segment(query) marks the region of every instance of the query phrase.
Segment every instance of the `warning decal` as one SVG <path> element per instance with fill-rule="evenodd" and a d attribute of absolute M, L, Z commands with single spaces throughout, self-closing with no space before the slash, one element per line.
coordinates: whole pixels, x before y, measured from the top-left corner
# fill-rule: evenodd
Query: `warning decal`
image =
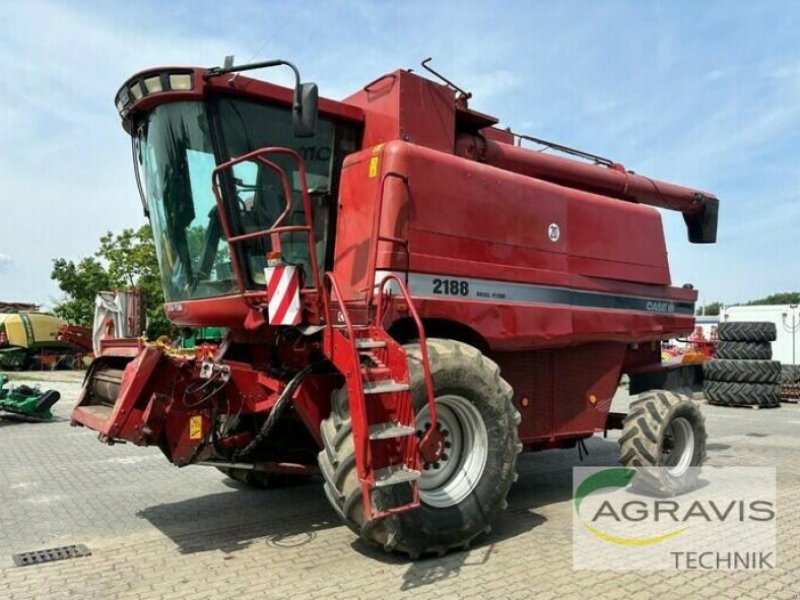
<path fill-rule="evenodd" d="M 189 423 L 189 440 L 202 440 L 203 420 L 201 415 L 191 416 Z"/>

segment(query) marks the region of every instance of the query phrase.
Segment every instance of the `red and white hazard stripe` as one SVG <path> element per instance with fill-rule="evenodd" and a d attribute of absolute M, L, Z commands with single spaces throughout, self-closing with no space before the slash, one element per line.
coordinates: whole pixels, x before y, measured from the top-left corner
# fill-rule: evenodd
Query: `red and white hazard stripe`
<path fill-rule="evenodd" d="M 268 316 L 270 325 L 296 325 L 300 323 L 300 313 L 299 280 L 297 267 L 286 265 L 265 267 L 265 274 L 268 298 Z"/>

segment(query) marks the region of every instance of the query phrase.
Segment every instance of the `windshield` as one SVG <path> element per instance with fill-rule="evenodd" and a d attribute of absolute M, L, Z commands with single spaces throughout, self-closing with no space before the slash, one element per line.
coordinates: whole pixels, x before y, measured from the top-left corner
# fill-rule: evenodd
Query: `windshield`
<path fill-rule="evenodd" d="M 165 296 L 170 301 L 226 295 L 238 292 L 229 249 L 222 228 L 211 183 L 212 172 L 217 164 L 265 146 L 293 147 L 304 158 L 311 197 L 318 264 L 323 268 L 331 201 L 331 179 L 335 161 L 333 122 L 320 118 L 315 137 L 299 139 L 293 135 L 289 108 L 234 98 L 221 97 L 207 102 L 178 102 L 161 105 L 151 111 L 137 124 L 134 140 L 134 151 L 143 195 L 149 211 Z M 222 190 L 234 235 L 269 229 L 287 205 L 277 173 L 255 162 L 243 162 L 223 175 Z M 242 243 L 237 249 L 249 289 L 263 288 L 267 253 L 272 250 L 272 239 L 268 236 Z M 284 261 L 299 266 L 305 277 L 306 286 L 312 283 L 308 242 L 306 233 L 281 234 L 281 250 Z M 305 225 L 297 165 L 286 156 L 268 157 L 285 170 L 292 188 L 292 210 L 282 224 Z M 354 133 L 348 133 L 340 143 L 340 148 L 354 149 Z M 208 123 L 214 123 L 213 134 Z"/>
<path fill-rule="evenodd" d="M 139 176 L 149 212 L 165 297 L 169 301 L 229 294 L 236 290 L 228 247 L 223 235 L 210 181 L 216 163 L 210 141 L 203 105 L 198 102 L 182 102 L 158 106 L 140 123 L 135 139 Z"/>

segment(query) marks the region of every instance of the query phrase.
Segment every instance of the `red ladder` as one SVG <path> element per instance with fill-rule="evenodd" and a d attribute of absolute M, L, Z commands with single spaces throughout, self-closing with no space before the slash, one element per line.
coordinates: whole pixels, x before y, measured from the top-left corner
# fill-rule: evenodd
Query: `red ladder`
<path fill-rule="evenodd" d="M 404 283 L 394 274 L 388 274 L 380 284 L 374 318 L 365 325 L 353 325 L 345 305 L 337 281 L 332 273 L 326 273 L 323 281 L 331 286 L 322 294 L 327 325 L 325 332 L 324 352 L 345 378 L 353 433 L 356 467 L 362 490 L 366 522 L 419 507 L 420 451 L 433 443 L 431 435 L 436 429 L 436 410 L 424 329 Z M 390 280 L 394 282 L 406 302 L 411 315 L 417 325 L 431 422 L 431 427 L 421 440 L 417 438 L 413 400 L 409 384 L 407 356 L 402 346 L 389 335 L 381 324 L 387 304 L 385 291 Z M 404 484 L 408 493 L 380 494 L 375 492 Z M 338 320 L 333 320 L 330 308 L 332 300 L 338 305 Z"/>

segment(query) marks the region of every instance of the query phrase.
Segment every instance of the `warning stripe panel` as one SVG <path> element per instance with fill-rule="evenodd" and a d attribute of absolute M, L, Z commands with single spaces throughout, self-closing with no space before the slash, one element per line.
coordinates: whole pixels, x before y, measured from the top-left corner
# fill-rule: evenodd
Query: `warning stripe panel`
<path fill-rule="evenodd" d="M 267 286 L 269 324 L 274 325 L 297 325 L 300 321 L 299 277 L 297 267 L 284 265 L 272 267 L 266 267 L 265 274 Z"/>
<path fill-rule="evenodd" d="M 271 321 L 282 324 L 286 318 L 292 314 L 292 308 L 296 309 L 295 300 L 298 295 L 298 277 L 290 277 L 280 303 L 271 317 Z"/>

